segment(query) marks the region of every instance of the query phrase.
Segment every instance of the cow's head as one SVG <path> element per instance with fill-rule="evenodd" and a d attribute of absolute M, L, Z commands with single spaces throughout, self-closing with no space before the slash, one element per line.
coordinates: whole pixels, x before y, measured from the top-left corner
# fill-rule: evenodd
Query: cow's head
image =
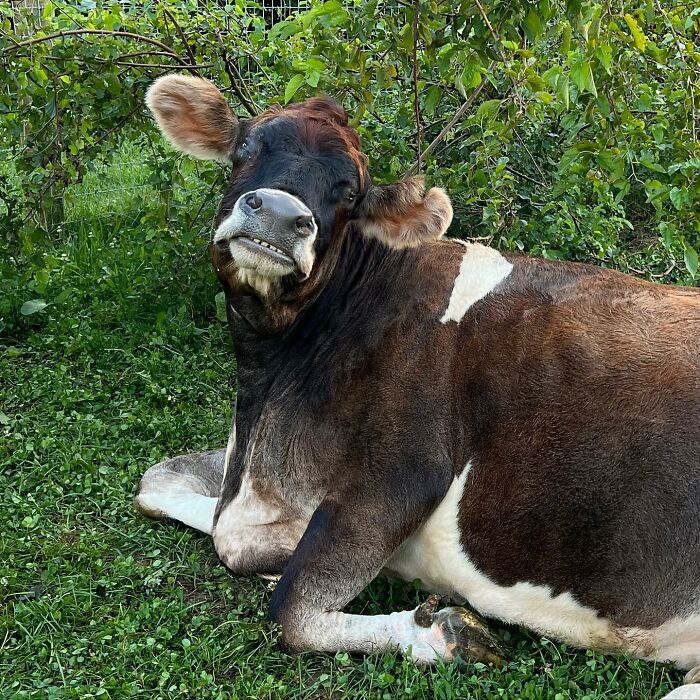
<path fill-rule="evenodd" d="M 256 294 L 268 302 L 312 282 L 311 277 L 335 237 L 353 220 L 364 236 L 376 238 L 391 248 L 413 247 L 440 237 L 451 223 L 452 210 L 448 197 L 437 187 L 426 192 L 420 178 L 412 178 L 386 186 L 373 185 L 367 171 L 367 157 L 361 152 L 359 136 L 349 125 L 344 109 L 329 98 L 315 98 L 284 108 L 274 108 L 252 119 L 237 119 L 219 90 L 204 79 L 175 75 L 159 78 L 148 91 L 147 103 L 164 135 L 176 148 L 196 158 L 220 161 L 232 165 L 231 178 L 216 218 L 211 257 L 223 282 L 232 290 Z"/>

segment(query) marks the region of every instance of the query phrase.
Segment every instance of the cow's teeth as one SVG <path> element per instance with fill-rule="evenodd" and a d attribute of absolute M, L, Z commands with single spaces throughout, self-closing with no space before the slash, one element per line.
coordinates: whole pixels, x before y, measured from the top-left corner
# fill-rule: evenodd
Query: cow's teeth
<path fill-rule="evenodd" d="M 253 241 L 257 243 L 261 243 L 260 239 L 254 238 L 253 237 Z"/>

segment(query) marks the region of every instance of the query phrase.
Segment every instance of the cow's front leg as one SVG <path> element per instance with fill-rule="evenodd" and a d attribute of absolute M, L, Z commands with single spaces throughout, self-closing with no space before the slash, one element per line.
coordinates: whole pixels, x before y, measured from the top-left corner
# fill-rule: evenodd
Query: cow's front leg
<path fill-rule="evenodd" d="M 449 662 L 457 656 L 470 659 L 498 663 L 500 655 L 498 646 L 484 625 L 467 611 L 460 608 L 447 608 L 435 614 L 433 600 L 415 610 L 370 616 L 347 614 L 341 611 L 380 571 L 396 547 L 427 517 L 443 494 L 441 484 L 431 476 L 420 484 L 405 483 L 397 492 L 389 493 L 369 483 L 357 494 L 338 494 L 327 498 L 315 512 L 274 593 L 270 605 L 270 618 L 281 625 L 283 642 L 295 649 L 370 653 L 397 649 L 411 654 L 418 662 L 431 663 L 440 658 Z"/>
<path fill-rule="evenodd" d="M 140 481 L 134 500 L 136 508 L 147 517 L 163 520 L 175 520 L 208 534 L 212 534 L 214 514 L 224 473 L 225 449 L 179 456 L 154 465 L 146 471 Z"/>

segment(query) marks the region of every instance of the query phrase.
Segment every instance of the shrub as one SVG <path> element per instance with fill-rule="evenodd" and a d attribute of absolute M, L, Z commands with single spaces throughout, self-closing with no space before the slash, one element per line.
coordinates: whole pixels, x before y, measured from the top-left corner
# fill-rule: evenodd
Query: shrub
<path fill-rule="evenodd" d="M 18 6 L 0 6 L 0 172 L 0 243 L 11 263 L 2 263 L 3 291 L 21 290 L 44 269 L 38 252 L 49 244 L 65 214 L 56 195 L 82 179 L 125 140 L 136 141 L 148 164 L 150 184 L 160 193 L 179 188 L 181 198 L 160 197 L 141 212 L 148 230 L 184 231 L 200 224 L 208 193 L 223 178 L 217 168 L 198 166 L 165 150 L 142 106 L 145 89 L 156 76 L 177 70 L 206 76 L 226 89 L 240 114 L 253 114 L 271 105 L 325 91 L 343 102 L 368 145 L 372 171 L 379 181 L 399 177 L 409 169 L 421 170 L 452 193 L 457 217 L 451 234 L 488 239 L 496 245 L 556 257 L 594 261 L 670 281 L 689 282 L 697 273 L 700 242 L 700 56 L 694 43 L 700 29 L 700 8 L 664 0 L 631 0 L 615 7 L 589 0 L 395 2 L 329 0 L 289 14 L 283 1 L 275 12 L 244 1 L 184 0 L 180 2 L 101 3 L 47 0 L 40 18 L 24 14 Z"/>

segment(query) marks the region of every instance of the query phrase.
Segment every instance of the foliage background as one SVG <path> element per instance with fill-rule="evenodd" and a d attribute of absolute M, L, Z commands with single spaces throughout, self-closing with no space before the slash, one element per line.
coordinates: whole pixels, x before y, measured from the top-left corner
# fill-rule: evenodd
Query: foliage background
<path fill-rule="evenodd" d="M 229 418 L 227 378 L 236 370 L 214 302 L 217 289 L 205 255 L 210 223 L 226 174 L 220 167 L 180 157 L 163 144 L 143 106 L 144 90 L 157 75 L 180 69 L 209 77 L 226 90 L 240 115 L 323 91 L 341 99 L 361 131 L 376 179 L 389 182 L 419 164 L 429 180 L 450 190 L 457 216 L 450 235 L 485 239 L 499 247 L 602 264 L 663 282 L 694 283 L 700 246 L 699 50 L 700 7 L 677 0 L 394 2 L 314 2 L 289 16 L 290 6 L 204 0 L 121 2 L 53 0 L 37 14 L 28 0 L 0 3 L 0 493 L 4 494 L 0 546 L 0 698 L 45 697 L 334 697 L 450 697 L 614 700 L 660 697 L 681 675 L 662 666 L 580 652 L 510 627 L 497 630 L 512 655 L 504 671 L 473 666 L 421 669 L 392 655 L 355 661 L 344 654 L 284 656 L 264 620 L 268 588 L 261 579 L 233 580 L 218 566 L 209 540 L 187 530 L 138 521 L 129 503 L 139 476 L 152 463 L 171 455 L 225 444 Z M 409 587 L 377 581 L 351 608 L 356 612 L 388 612 L 415 604 L 418 595 Z"/>
<path fill-rule="evenodd" d="M 452 193 L 457 215 L 452 235 L 487 238 L 499 246 L 554 257 L 592 261 L 666 281 L 691 282 L 697 273 L 700 242 L 700 118 L 700 6 L 677 0 L 629 0 L 614 2 L 583 0 L 420 2 L 365 0 L 316 2 L 290 15 L 284 0 L 265 7 L 249 2 L 111 2 L 47 0 L 40 15 L 22 10 L 27 0 L 0 7 L 0 219 L 3 260 L 0 314 L 6 327 L 22 322 L 16 309 L 31 297 L 45 298 L 61 265 L 43 258 L 47 244 L 62 238 L 57 229 L 71 212 L 69 187 L 100 167 L 126 141 L 132 142 L 147 168 L 146 180 L 159 195 L 139 212 L 143 238 L 160 246 L 170 237 L 203 234 L 216 198 L 209 189 L 224 179 L 220 171 L 180 157 L 164 148 L 143 108 L 143 93 L 155 76 L 177 69 L 207 76 L 226 89 L 241 115 L 322 91 L 342 100 L 367 143 L 373 172 L 378 181 L 398 178 L 416 161 L 418 154 L 447 126 L 443 140 L 421 160 L 421 170 Z"/>

